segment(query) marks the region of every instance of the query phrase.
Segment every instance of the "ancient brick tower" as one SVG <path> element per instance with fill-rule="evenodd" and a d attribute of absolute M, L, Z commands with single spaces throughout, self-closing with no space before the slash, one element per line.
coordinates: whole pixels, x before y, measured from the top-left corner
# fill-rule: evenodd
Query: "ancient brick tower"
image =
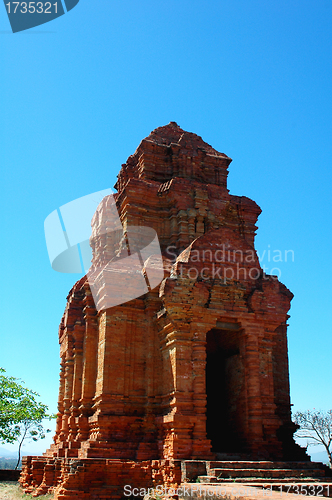
<path fill-rule="evenodd" d="M 164 261 L 165 278 L 159 286 L 138 298 L 105 310 L 97 311 L 86 277 L 77 282 L 69 294 L 66 310 L 60 326 L 61 368 L 59 410 L 55 443 L 43 458 L 26 460 L 22 482 L 43 491 L 58 484 L 56 492 L 63 499 L 78 491 L 80 499 L 99 498 L 98 488 L 109 488 L 109 498 L 117 498 L 128 474 L 137 485 L 155 481 L 178 481 L 180 459 L 211 459 L 218 453 L 237 453 L 252 459 L 287 460 L 306 459 L 303 451 L 293 441 L 295 425 L 291 423 L 286 328 L 292 293 L 274 277 L 263 274 L 254 248 L 255 224 L 261 211 L 255 202 L 245 197 L 230 195 L 226 183 L 230 158 L 216 151 L 195 134 L 184 132 L 175 122 L 151 132 L 122 167 L 118 176 L 116 202 L 124 232 L 127 226 L 146 226 L 154 229 L 158 235 Z M 99 262 L 114 242 L 99 233 L 99 227 L 107 225 L 108 201 L 105 197 L 93 221 L 94 263 Z"/>

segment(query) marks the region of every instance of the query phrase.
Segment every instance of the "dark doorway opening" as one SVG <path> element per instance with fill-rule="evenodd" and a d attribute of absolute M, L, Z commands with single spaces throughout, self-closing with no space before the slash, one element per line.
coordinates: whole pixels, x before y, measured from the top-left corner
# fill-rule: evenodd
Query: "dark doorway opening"
<path fill-rule="evenodd" d="M 240 355 L 239 337 L 238 326 L 234 325 L 232 329 L 215 328 L 208 332 L 206 350 L 207 354 L 206 367 L 207 418 L 207 438 L 211 440 L 212 451 L 222 453 L 241 452 L 243 447 L 242 434 L 242 425 L 244 418 L 243 402 L 244 398 L 244 372 Z"/>

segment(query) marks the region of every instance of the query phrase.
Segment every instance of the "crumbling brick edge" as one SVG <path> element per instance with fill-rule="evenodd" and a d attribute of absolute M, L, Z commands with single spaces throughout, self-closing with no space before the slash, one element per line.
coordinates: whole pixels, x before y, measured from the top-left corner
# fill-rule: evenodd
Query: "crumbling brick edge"
<path fill-rule="evenodd" d="M 84 459 L 72 458 L 56 458 L 28 456 L 22 459 L 22 471 L 19 482 L 24 492 L 37 496 L 53 492 L 55 500 L 83 500 L 120 499 L 124 498 L 124 486 L 130 485 L 140 488 L 155 487 L 159 485 L 177 487 L 181 482 L 181 460 L 152 460 L 140 461 L 99 458 L 88 458 Z"/>

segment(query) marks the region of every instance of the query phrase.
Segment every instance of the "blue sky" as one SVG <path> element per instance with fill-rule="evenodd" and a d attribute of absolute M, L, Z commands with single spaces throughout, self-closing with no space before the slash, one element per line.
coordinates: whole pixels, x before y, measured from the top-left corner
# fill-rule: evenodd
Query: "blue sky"
<path fill-rule="evenodd" d="M 68 292 L 80 275 L 65 275 L 53 271 L 48 260 L 43 227 L 44 219 L 56 208 L 79 197 L 113 186 L 120 167 L 135 150 L 141 140 L 157 127 L 174 120 L 184 129 L 198 134 L 215 148 L 232 158 L 228 186 L 232 194 L 249 196 L 264 210 L 258 219 L 257 247 L 261 254 L 265 251 L 264 265 L 281 269 L 281 280 L 295 294 L 290 312 L 289 341 L 291 396 L 295 409 L 332 408 L 332 366 L 330 261 L 331 257 L 332 57 L 332 0 L 281 0 L 274 2 L 263 0 L 159 1 L 141 0 L 95 1 L 81 0 L 71 12 L 45 25 L 12 35 L 4 6 L 0 10 L 1 117 L 0 124 L 2 193 L 0 202 L 3 225 L 1 250 L 2 276 L 0 363 L 9 374 L 23 379 L 30 388 L 40 393 L 42 401 L 55 413 L 58 390 L 59 356 L 57 332 Z M 268 249 L 294 252 L 294 259 L 276 263 L 267 261 Z M 45 442 L 28 448 L 44 451 Z"/>

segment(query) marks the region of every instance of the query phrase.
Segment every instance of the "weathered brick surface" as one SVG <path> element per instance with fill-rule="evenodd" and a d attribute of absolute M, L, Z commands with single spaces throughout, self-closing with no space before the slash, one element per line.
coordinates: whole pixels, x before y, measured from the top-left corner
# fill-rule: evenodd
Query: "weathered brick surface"
<path fill-rule="evenodd" d="M 165 460 L 129 461 L 117 459 L 89 459 L 34 457 L 24 457 L 23 464 L 23 470 L 20 480 L 21 485 L 27 493 L 38 495 L 53 492 L 56 498 L 62 500 L 71 500 L 75 498 L 82 500 L 94 500 L 123 498 L 125 486 L 140 488 L 156 487 L 158 485 L 179 485 L 181 481 L 181 461 Z"/>
<path fill-rule="evenodd" d="M 124 480 L 146 485 L 155 481 L 177 481 L 180 468 L 174 460 L 188 459 L 209 460 L 217 453 L 239 453 L 253 459 L 306 460 L 306 455 L 293 441 L 295 425 L 291 423 L 286 329 L 292 293 L 274 277 L 263 274 L 254 247 L 255 225 L 261 209 L 249 198 L 230 195 L 227 186 L 228 166 L 232 159 L 216 151 L 195 134 L 185 132 L 173 122 L 152 132 L 122 167 L 118 176 L 116 202 L 124 231 L 129 226 L 145 226 L 153 228 L 158 234 L 164 260 L 165 278 L 159 286 L 140 298 L 102 311 L 108 280 L 131 287 L 130 274 L 112 275 L 105 268 L 116 251 L 122 256 L 124 240 L 110 219 L 111 199 L 106 197 L 98 208 L 92 222 L 93 264 L 95 284 L 99 289 L 97 312 L 87 278 L 82 278 L 71 290 L 59 331 L 61 366 L 58 419 L 54 443 L 43 459 L 26 459 L 21 482 L 27 490 L 45 491 L 55 487 L 56 498 L 118 498 Z M 152 257 L 145 265 L 152 269 L 156 264 Z"/>

